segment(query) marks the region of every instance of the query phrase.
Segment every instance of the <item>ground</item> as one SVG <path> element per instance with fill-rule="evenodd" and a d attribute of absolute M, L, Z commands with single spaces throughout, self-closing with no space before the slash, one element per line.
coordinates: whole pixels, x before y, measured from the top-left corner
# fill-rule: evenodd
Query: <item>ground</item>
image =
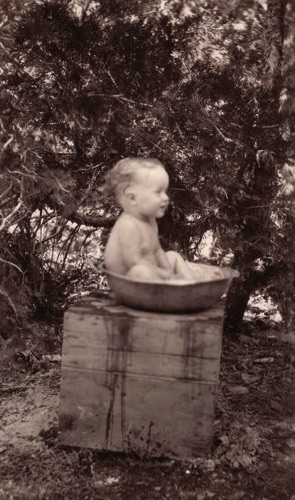
<path fill-rule="evenodd" d="M 62 448 L 58 442 L 58 416 L 60 372 L 59 346 L 53 358 L 45 358 L 29 349 L 23 350 L 6 342 L 0 350 L 1 395 L 0 460 L 0 499 L 15 500 L 51 499 L 86 500 L 165 500 L 192 499 L 196 500 L 215 499 L 295 500 L 295 431 L 294 408 L 287 397 L 290 384 L 288 364 L 289 345 L 279 340 L 277 329 L 260 329 L 247 325 L 238 341 L 232 342 L 224 338 L 219 393 L 217 404 L 212 454 L 193 463 L 164 459 L 152 460 L 114 454 L 104 454 L 84 449 Z"/>

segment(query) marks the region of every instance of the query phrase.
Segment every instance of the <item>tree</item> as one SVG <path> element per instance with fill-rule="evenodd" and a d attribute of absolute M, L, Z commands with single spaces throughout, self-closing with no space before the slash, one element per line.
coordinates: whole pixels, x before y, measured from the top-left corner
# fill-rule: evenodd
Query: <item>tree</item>
<path fill-rule="evenodd" d="M 280 96 L 283 89 L 282 69 L 286 0 L 270 0 L 267 4 L 267 12 L 264 32 L 266 45 L 262 62 L 262 77 L 261 81 L 263 97 L 261 101 L 257 115 L 257 120 L 261 134 L 257 143 L 255 163 L 253 157 L 253 174 L 243 217 L 248 216 L 243 228 L 244 236 L 243 251 L 236 250 L 234 262 L 241 271 L 241 278 L 234 283 L 229 293 L 226 326 L 233 330 L 238 328 L 242 321 L 245 309 L 252 292 L 268 281 L 274 274 L 277 269 L 273 261 L 274 257 L 269 247 L 275 243 L 271 232 L 275 229 L 273 224 L 269 224 L 269 217 L 272 212 L 272 202 L 278 189 L 278 182 L 277 167 L 275 163 L 275 155 L 279 158 L 281 167 L 285 159 L 285 145 L 281 133 L 282 122 L 283 118 L 280 108 Z M 253 218 L 247 209 L 249 201 L 252 206 L 256 206 L 256 213 Z M 256 240 L 262 228 L 264 233 L 257 246 Z M 261 272 L 261 266 L 264 266 L 264 273 Z M 259 261 L 260 266 L 256 266 Z"/>
<path fill-rule="evenodd" d="M 295 158 L 294 153 L 294 104 L 295 90 L 293 77 L 295 60 L 294 58 L 295 40 L 294 33 L 295 11 L 294 3 L 290 1 L 287 5 L 286 26 L 286 49 L 284 53 L 284 63 L 283 70 L 284 84 L 283 93 L 281 101 L 281 110 L 283 121 L 282 134 L 286 144 L 286 161 L 282 173 L 285 181 L 284 194 L 284 210 L 281 214 L 281 225 L 283 229 L 281 233 L 282 251 L 278 258 L 278 274 L 281 278 L 280 282 L 273 285 L 272 290 L 276 300 L 279 304 L 285 321 L 285 330 L 291 332 L 294 328 L 294 321 L 295 315 L 293 303 L 294 291 L 294 261 L 295 241 L 294 236 L 295 232 L 294 213 L 294 187 L 295 171 L 294 162 Z"/>

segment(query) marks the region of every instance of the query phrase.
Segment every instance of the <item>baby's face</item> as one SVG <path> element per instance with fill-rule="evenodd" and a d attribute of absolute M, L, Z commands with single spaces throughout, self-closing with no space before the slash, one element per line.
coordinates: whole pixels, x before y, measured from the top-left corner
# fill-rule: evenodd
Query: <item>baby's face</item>
<path fill-rule="evenodd" d="M 153 169 L 143 169 L 136 173 L 136 179 L 132 187 L 132 190 L 134 194 L 134 200 L 133 207 L 135 214 L 143 218 L 162 218 L 168 205 L 169 199 L 167 193 L 169 182 L 169 178 L 167 173 L 161 166 Z"/>

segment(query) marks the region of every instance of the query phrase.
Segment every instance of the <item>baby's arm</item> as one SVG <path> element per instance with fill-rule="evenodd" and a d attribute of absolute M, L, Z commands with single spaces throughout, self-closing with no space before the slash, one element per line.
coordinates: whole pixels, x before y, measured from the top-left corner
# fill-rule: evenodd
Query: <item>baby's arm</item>
<path fill-rule="evenodd" d="M 164 272 L 164 270 L 170 272 L 170 278 L 172 273 L 174 273 L 173 268 L 170 263 L 165 252 L 159 244 L 159 247 L 156 253 L 156 256 L 157 264 Z"/>
<path fill-rule="evenodd" d="M 144 259 L 141 253 L 141 237 L 140 233 L 134 225 L 128 221 L 121 225 L 119 234 L 120 248 L 125 266 L 129 269 L 133 266 L 144 262 Z"/>
<path fill-rule="evenodd" d="M 120 226 L 120 239 L 123 262 L 128 270 L 127 274 L 133 277 L 137 275 L 142 278 L 161 279 L 170 279 L 172 272 L 167 259 L 167 265 L 163 268 L 150 261 L 149 258 L 142 255 L 142 236 L 135 221 L 129 220 L 124 220 Z"/>
<path fill-rule="evenodd" d="M 168 251 L 165 255 L 173 272 L 173 276 L 172 277 L 177 279 L 194 280 L 196 279 L 196 276 L 192 269 L 190 269 L 186 262 L 181 255 L 174 251 Z"/>

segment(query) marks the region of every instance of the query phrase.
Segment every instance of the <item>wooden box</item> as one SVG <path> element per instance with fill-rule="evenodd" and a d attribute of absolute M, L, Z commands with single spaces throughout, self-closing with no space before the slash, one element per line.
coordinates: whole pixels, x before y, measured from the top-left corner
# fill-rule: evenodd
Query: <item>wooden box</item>
<path fill-rule="evenodd" d="M 60 400 L 60 442 L 64 445 L 125 452 L 133 451 L 142 456 L 163 456 L 182 459 L 191 459 L 210 452 L 213 432 L 214 408 L 220 365 L 222 330 L 224 307 L 221 305 L 201 313 L 171 315 L 139 311 L 116 304 L 114 300 L 88 296 L 72 307 L 65 313 L 62 364 L 62 376 Z"/>

